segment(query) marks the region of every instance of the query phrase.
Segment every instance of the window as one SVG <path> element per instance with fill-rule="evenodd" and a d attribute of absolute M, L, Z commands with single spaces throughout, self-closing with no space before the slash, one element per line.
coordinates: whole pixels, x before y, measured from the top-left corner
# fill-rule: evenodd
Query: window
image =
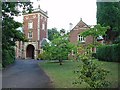
<path fill-rule="evenodd" d="M 45 24 L 43 22 L 42 27 L 43 31 L 45 28 Z"/>
<path fill-rule="evenodd" d="M 28 38 L 32 38 L 32 32 L 29 32 L 28 34 Z"/>
<path fill-rule="evenodd" d="M 79 41 L 81 42 L 85 42 L 85 38 L 84 37 L 79 35 L 78 38 Z"/>
<path fill-rule="evenodd" d="M 28 24 L 28 28 L 31 29 L 33 29 L 33 22 L 29 22 Z"/>

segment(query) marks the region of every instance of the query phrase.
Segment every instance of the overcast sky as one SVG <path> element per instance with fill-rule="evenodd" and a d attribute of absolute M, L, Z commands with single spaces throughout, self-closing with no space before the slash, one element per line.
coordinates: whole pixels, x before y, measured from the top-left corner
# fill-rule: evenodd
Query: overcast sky
<path fill-rule="evenodd" d="M 39 6 L 37 5 L 40 4 L 41 9 L 45 10 L 43 11 L 48 11 L 48 29 L 55 27 L 59 30 L 62 28 L 66 30 L 69 30 L 69 23 L 72 23 L 73 24 L 73 28 L 80 20 L 81 17 L 82 19 L 86 24 L 91 25 L 95 25 L 96 23 L 96 0 L 40 0 L 39 3 L 36 1 L 38 0 L 32 0 L 30 1 L 34 1 L 33 7 L 36 8 Z"/>

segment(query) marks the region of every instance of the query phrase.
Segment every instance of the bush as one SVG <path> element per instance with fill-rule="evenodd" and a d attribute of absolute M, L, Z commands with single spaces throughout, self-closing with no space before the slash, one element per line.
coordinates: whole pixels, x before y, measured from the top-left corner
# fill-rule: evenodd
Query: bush
<path fill-rule="evenodd" d="M 42 52 L 44 53 L 41 53 L 38 55 L 38 59 L 45 60 L 50 60 L 51 58 L 50 57 L 50 53 L 46 52 Z"/>
<path fill-rule="evenodd" d="M 8 50 L 4 49 L 3 48 L 2 55 L 2 66 L 5 67 L 8 65 L 9 65 L 13 63 L 14 63 L 15 59 L 15 52 L 14 48 L 12 48 Z"/>
<path fill-rule="evenodd" d="M 119 62 L 120 60 L 119 61 L 120 57 L 120 44 L 114 44 L 112 45 L 108 45 L 102 46 L 98 48 L 97 49 L 96 56 L 94 56 L 100 60 L 106 61 Z"/>
<path fill-rule="evenodd" d="M 38 53 L 38 58 L 36 59 L 41 59 L 42 61 L 43 57 L 43 54 L 41 52 L 39 55 Z"/>
<path fill-rule="evenodd" d="M 92 53 L 92 57 L 96 57 L 96 53 Z"/>
<path fill-rule="evenodd" d="M 111 83 L 110 82 L 106 80 L 107 75 L 108 77 L 109 71 L 101 67 L 100 66 L 99 64 L 94 61 L 98 59 L 93 59 L 90 52 L 88 53 L 79 54 L 80 60 L 82 63 L 82 65 L 79 65 L 74 72 L 76 74 L 75 79 L 73 82 L 74 86 L 76 84 L 80 84 L 85 83 L 89 85 L 85 88 L 105 88 L 109 87 Z M 85 49 L 87 48 L 84 48 L 86 52 L 90 49 L 89 48 Z M 95 55 L 94 53 L 93 56 Z"/>

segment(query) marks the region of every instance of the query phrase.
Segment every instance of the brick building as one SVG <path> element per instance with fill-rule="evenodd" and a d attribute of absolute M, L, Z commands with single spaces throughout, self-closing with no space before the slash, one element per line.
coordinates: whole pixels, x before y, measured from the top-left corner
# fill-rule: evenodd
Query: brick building
<path fill-rule="evenodd" d="M 77 24 L 69 33 L 69 41 L 74 44 L 77 45 L 83 44 L 86 45 L 91 44 L 93 41 L 93 37 L 91 36 L 89 36 L 85 38 L 80 35 L 80 33 L 85 31 L 89 29 L 91 26 L 89 26 L 84 22 L 83 22 L 81 18 L 80 20 Z M 71 52 L 68 56 L 69 59 L 72 59 L 77 60 L 77 56 L 73 53 L 75 51 L 71 51 Z M 85 52 L 81 47 L 79 50 L 78 48 L 78 53 L 82 53 L 81 54 Z M 92 47 L 91 50 L 92 51 L 93 51 Z"/>
<path fill-rule="evenodd" d="M 81 36 L 80 37 L 80 33 L 84 31 L 89 29 L 91 27 L 89 26 L 85 23 L 82 21 L 82 18 L 77 24 L 70 32 L 69 38 L 70 42 L 75 44 L 82 43 L 89 44 L 93 42 L 93 37 L 91 36 L 89 36 L 85 38 Z"/>
<path fill-rule="evenodd" d="M 38 54 L 42 51 L 41 47 L 41 43 L 44 38 L 48 38 L 47 24 L 47 20 L 48 16 L 47 17 L 47 12 L 45 12 L 38 7 L 37 9 L 34 9 L 32 13 L 28 14 L 29 13 L 23 14 L 23 32 L 28 40 L 28 42 L 17 41 L 16 44 L 16 58 L 34 59 L 36 59 Z"/>

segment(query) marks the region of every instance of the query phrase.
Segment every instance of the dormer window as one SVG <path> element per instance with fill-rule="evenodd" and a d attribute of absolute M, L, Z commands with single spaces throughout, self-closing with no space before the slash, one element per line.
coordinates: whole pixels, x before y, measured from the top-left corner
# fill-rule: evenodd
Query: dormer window
<path fill-rule="evenodd" d="M 83 36 L 79 35 L 78 36 L 78 41 L 82 43 L 86 42 L 85 41 L 85 38 Z"/>
<path fill-rule="evenodd" d="M 29 22 L 28 25 L 28 29 L 33 29 L 33 22 Z"/>

